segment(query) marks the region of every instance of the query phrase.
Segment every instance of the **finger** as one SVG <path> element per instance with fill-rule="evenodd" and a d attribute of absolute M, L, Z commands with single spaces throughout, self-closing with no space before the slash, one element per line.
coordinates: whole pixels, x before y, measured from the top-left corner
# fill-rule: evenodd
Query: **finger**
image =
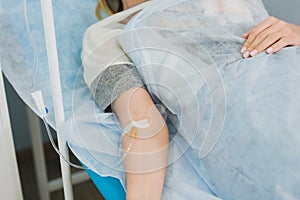
<path fill-rule="evenodd" d="M 249 36 L 250 32 L 248 32 L 244 34 L 241 36 L 245 39 L 247 39 Z"/>
<path fill-rule="evenodd" d="M 277 41 L 283 36 L 284 36 L 284 33 L 281 28 L 280 25 L 276 24 L 272 26 L 271 26 L 260 33 L 255 39 L 252 43 L 247 49 L 251 56 L 254 56 L 259 53 L 263 51 L 268 47 Z"/>
<path fill-rule="evenodd" d="M 251 56 L 255 56 L 255 55 L 260 53 L 266 50 L 274 44 L 275 44 L 281 40 L 284 36 L 284 32 L 281 30 L 280 30 L 276 32 L 271 35 L 270 35 L 263 40 L 250 54 Z M 271 49 L 267 50 L 270 51 L 270 50 Z"/>
<path fill-rule="evenodd" d="M 277 52 L 288 45 L 289 43 L 289 39 L 287 37 L 283 37 L 285 38 L 282 38 L 275 43 L 266 50 L 266 51 L 268 54 L 272 54 Z"/>
<path fill-rule="evenodd" d="M 259 24 L 249 31 L 249 36 L 247 41 L 245 42 L 249 44 L 248 47 L 251 44 L 258 34 L 259 34 L 264 30 L 269 27 L 273 24 L 274 20 L 271 16 Z"/>
<path fill-rule="evenodd" d="M 260 33 L 267 28 L 271 26 L 274 22 L 275 20 L 276 22 L 276 18 L 272 17 L 269 17 L 251 30 L 249 32 L 246 42 L 244 44 L 242 49 L 247 49 L 252 43 L 259 33 Z M 243 53 L 245 52 L 240 51 Z"/>
<path fill-rule="evenodd" d="M 248 32 L 244 34 L 241 36 L 245 39 L 248 39 L 250 32 Z M 246 44 L 244 44 L 241 50 L 239 51 L 242 53 L 244 53 L 247 49 L 244 45 Z"/>

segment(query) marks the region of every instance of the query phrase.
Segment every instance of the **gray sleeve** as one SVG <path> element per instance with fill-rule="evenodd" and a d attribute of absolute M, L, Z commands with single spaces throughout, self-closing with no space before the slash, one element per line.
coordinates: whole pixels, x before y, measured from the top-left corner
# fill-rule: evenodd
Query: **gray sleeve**
<path fill-rule="evenodd" d="M 120 64 L 118 65 L 114 65 L 110 66 L 100 73 L 95 80 L 91 83 L 90 89 L 96 101 L 103 110 L 106 110 L 114 100 L 124 92 L 132 88 L 143 87 L 144 89 L 144 84 L 137 70 L 134 65 L 126 64 Z"/>

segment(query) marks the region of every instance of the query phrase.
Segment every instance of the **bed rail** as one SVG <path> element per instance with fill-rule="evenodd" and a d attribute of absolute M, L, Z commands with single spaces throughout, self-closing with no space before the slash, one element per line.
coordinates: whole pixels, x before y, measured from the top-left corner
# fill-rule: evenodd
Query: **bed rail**
<path fill-rule="evenodd" d="M 23 199 L 20 181 L 15 152 L 13 139 L 12 134 L 10 121 L 5 91 L 2 74 L 1 63 L 0 64 L 0 111 L 0 157 L 1 161 L 0 168 L 0 190 L 1 198 L 6 199 L 17 200 L 21 200 Z"/>

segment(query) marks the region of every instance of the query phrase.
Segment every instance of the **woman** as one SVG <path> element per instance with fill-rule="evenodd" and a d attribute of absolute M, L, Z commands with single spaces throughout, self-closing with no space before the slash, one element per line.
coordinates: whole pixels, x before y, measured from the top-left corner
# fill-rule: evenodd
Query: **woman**
<path fill-rule="evenodd" d="M 276 19 L 271 17 L 266 20 L 256 27 L 251 31 L 242 36 L 247 40 L 242 49 L 243 57 L 246 58 L 250 56 L 254 56 L 259 53 L 263 51 L 267 51 L 267 53 L 275 53 L 281 48 L 288 45 L 299 45 L 299 26 L 288 24 Z M 130 189 L 140 185 L 139 183 L 134 181 L 135 176 L 130 175 L 127 172 L 127 192 L 128 198 L 131 198 L 129 194 L 138 195 L 144 195 L 148 192 L 142 189 L 146 189 L 144 187 L 140 190 L 130 190 Z M 163 181 L 160 177 L 164 177 L 164 173 L 161 173 L 158 177 L 152 174 L 146 178 L 144 174 L 140 175 L 141 179 L 136 179 L 138 180 L 152 178 L 154 182 L 158 183 L 156 188 L 153 188 L 152 192 L 154 192 L 154 194 L 158 194 L 157 198 L 160 198 Z M 112 105 L 112 109 L 116 112 L 119 117 L 124 128 L 126 123 L 122 123 L 122 112 L 118 112 L 118 108 L 123 107 L 125 101 L 126 102 L 131 98 L 127 96 L 124 101 L 121 96 L 116 99 Z M 123 1 L 124 8 L 140 3 L 141 2 L 135 1 Z M 128 146 L 128 142 L 123 142 L 123 146 Z M 137 149 L 136 152 L 140 152 L 141 149 Z M 139 194 L 135 191 L 142 191 Z M 136 107 L 136 103 L 133 103 L 134 107 Z M 124 22 L 128 21 L 128 19 L 122 21 Z M 285 34 L 289 31 L 289 35 Z M 278 36 L 278 29 L 280 34 Z M 99 86 L 92 86 L 97 88 Z M 134 177 L 132 180 L 130 176 Z M 166 143 L 162 144 L 166 146 Z M 161 146 L 157 147 L 161 149 Z M 158 142 L 159 140 L 153 141 Z M 154 147 L 153 149 L 158 148 Z M 276 37 L 273 36 L 276 35 Z"/>
<path fill-rule="evenodd" d="M 87 30 L 84 37 L 83 46 L 82 57 L 84 69 L 84 78 L 96 100 L 99 105 L 104 111 L 108 112 L 112 111 L 116 113 L 121 123 L 124 135 L 122 141 L 124 156 L 124 164 L 126 175 L 126 199 L 160 199 L 166 172 L 166 168 L 168 157 L 168 146 L 169 136 L 168 129 L 162 117 L 158 111 L 146 89 L 136 69 L 132 63 L 122 51 L 119 44 L 118 35 L 122 30 L 130 16 L 146 6 L 145 3 L 133 8 L 134 6 L 143 2 L 143 0 L 130 1 L 125 0 L 119 3 L 120 10 L 126 10 L 126 12 L 122 12 L 117 15 L 104 20 L 94 25 Z M 105 1 L 99 1 L 100 5 L 107 7 Z"/>

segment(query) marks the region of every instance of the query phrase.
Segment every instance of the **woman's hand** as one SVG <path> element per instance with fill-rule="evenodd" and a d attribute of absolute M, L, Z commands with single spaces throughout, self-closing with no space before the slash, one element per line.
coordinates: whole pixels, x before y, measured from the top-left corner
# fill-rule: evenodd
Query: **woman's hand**
<path fill-rule="evenodd" d="M 295 25 L 278 19 L 274 17 L 269 17 L 251 30 L 243 35 L 243 38 L 247 39 L 242 48 L 241 52 L 244 58 L 247 58 L 251 56 L 254 56 L 264 51 L 270 54 L 274 53 L 278 51 L 284 47 L 290 45 L 296 46 L 300 46 L 300 26 Z"/>

